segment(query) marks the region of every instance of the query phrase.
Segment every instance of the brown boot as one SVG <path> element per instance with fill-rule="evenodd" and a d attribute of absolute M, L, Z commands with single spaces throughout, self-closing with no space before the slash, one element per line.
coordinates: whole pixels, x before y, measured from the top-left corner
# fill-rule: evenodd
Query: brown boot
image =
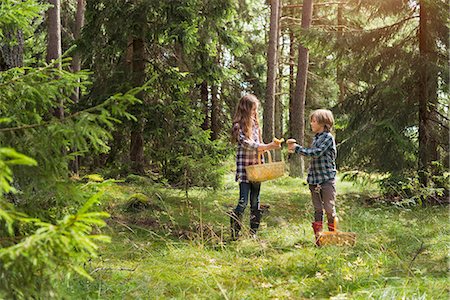
<path fill-rule="evenodd" d="M 319 233 L 322 231 L 323 225 L 322 221 L 316 221 L 312 223 L 313 231 L 314 229 L 315 238 L 315 242 L 317 246 L 320 246 L 319 237 Z"/>

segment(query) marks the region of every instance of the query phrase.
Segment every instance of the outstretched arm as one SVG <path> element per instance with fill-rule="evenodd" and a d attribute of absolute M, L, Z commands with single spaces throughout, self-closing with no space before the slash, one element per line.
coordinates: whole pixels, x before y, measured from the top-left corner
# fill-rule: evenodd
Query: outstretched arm
<path fill-rule="evenodd" d="M 331 136 L 327 136 L 317 147 L 311 148 L 306 148 L 299 145 L 294 142 L 289 144 L 289 149 L 293 152 L 301 154 L 307 156 L 318 157 L 322 156 L 325 152 L 327 150 L 333 145 L 333 140 Z"/>

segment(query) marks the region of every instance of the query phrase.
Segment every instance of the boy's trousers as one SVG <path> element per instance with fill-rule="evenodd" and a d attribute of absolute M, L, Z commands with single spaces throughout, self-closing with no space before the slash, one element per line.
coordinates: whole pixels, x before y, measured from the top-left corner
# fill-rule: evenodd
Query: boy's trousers
<path fill-rule="evenodd" d="M 315 212 L 314 217 L 316 221 L 323 221 L 323 210 L 325 210 L 327 217 L 328 222 L 332 223 L 336 214 L 335 204 L 336 194 L 336 188 L 335 179 L 333 179 L 319 185 L 308 185 L 311 192 L 312 200 Z"/>

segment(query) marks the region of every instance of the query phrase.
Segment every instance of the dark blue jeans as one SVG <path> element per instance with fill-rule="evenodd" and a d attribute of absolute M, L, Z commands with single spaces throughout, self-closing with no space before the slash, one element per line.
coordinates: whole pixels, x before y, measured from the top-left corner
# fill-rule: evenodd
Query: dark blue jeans
<path fill-rule="evenodd" d="M 234 211 L 237 213 L 243 214 L 246 207 L 248 203 L 249 197 L 250 195 L 250 204 L 251 212 L 255 212 L 259 210 L 260 206 L 260 191 L 261 183 L 254 183 L 256 182 L 247 183 L 241 182 L 239 185 L 240 192 L 239 201 L 237 206 Z"/>

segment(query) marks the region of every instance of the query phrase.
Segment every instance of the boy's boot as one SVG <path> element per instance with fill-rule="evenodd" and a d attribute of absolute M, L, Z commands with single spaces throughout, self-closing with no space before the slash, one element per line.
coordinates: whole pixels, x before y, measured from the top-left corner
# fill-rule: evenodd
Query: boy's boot
<path fill-rule="evenodd" d="M 253 235 L 255 235 L 259 227 L 262 216 L 262 210 L 259 210 L 258 208 L 258 210 L 251 212 L 250 219 L 250 233 Z"/>
<path fill-rule="evenodd" d="M 319 233 L 321 232 L 323 225 L 322 221 L 316 221 L 312 223 L 312 225 L 314 232 L 315 238 L 315 242 L 317 246 L 320 246 L 319 237 Z"/>
<path fill-rule="evenodd" d="M 230 214 L 231 235 L 232 240 L 237 240 L 239 235 L 239 231 L 241 230 L 242 218 L 242 213 L 233 211 Z"/>
<path fill-rule="evenodd" d="M 328 221 L 328 230 L 331 231 L 337 231 L 337 227 L 338 219 L 339 218 L 335 217 L 330 221 L 332 222 Z"/>

